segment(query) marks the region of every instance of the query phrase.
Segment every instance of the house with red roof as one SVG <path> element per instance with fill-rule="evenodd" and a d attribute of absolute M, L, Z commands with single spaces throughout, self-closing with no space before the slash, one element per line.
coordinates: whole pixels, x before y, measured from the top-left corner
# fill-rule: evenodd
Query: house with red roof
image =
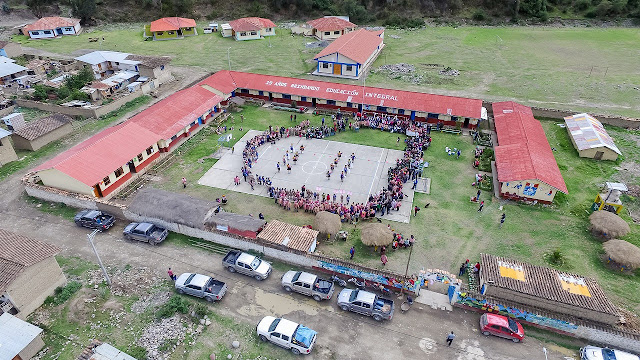
<path fill-rule="evenodd" d="M 354 79 L 358 79 L 375 60 L 384 46 L 383 39 L 383 33 L 374 33 L 364 29 L 359 30 L 348 33 L 339 37 L 320 52 L 314 58 L 318 63 L 313 75 L 329 76 L 334 77 Z"/>
<path fill-rule="evenodd" d="M 275 29 L 276 27 L 275 23 L 268 19 L 256 17 L 248 17 L 234 20 L 228 23 L 231 30 L 230 35 L 234 37 L 236 41 L 245 40 L 249 40 L 260 39 L 266 36 L 272 36 L 276 35 Z M 223 36 L 230 33 L 227 31 L 225 32 L 225 24 L 223 24 Z"/>
<path fill-rule="evenodd" d="M 150 26 L 145 26 L 145 38 L 151 38 L 154 40 L 164 40 L 181 39 L 187 36 L 193 36 L 198 35 L 196 27 L 196 23 L 194 19 L 178 17 L 164 17 L 151 22 Z"/>
<path fill-rule="evenodd" d="M 337 16 L 326 16 L 324 17 L 308 21 L 307 23 L 312 29 L 311 35 L 316 37 L 319 40 L 334 40 L 342 35 L 356 30 L 357 26 L 349 21 Z"/>
<path fill-rule="evenodd" d="M 539 121 L 534 118 L 531 108 L 514 102 L 496 102 L 492 104 L 498 144 L 494 149 L 495 155 L 495 166 L 499 187 L 499 193 L 501 197 L 516 200 L 532 201 L 551 204 L 557 192 L 568 193 L 567 188 L 543 129 Z"/>
<path fill-rule="evenodd" d="M 80 23 L 80 19 L 61 17 L 44 17 L 31 24 L 24 26 L 22 30 L 23 34 L 28 36 L 32 39 L 37 39 L 54 38 L 65 35 L 76 35 L 80 33 L 82 29 Z"/>

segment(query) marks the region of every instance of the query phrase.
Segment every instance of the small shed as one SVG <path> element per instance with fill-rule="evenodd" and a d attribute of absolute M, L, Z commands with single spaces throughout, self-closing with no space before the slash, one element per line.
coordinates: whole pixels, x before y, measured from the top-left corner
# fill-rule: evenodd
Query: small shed
<path fill-rule="evenodd" d="M 250 216 L 227 212 L 220 212 L 216 214 L 214 211 L 210 211 L 210 214 L 204 219 L 204 226 L 207 231 L 215 230 L 227 232 L 249 238 L 256 239 L 259 233 L 265 225 L 267 221 Z"/>
<path fill-rule="evenodd" d="M 222 36 L 225 37 L 229 37 L 233 36 L 233 30 L 230 24 L 228 23 L 223 23 L 221 26 L 222 31 L 221 32 Z"/>
<path fill-rule="evenodd" d="M 592 158 L 596 160 L 610 160 L 615 161 L 621 153 L 615 144 L 613 140 L 599 121 L 587 113 L 582 113 L 570 116 L 564 118 L 566 127 L 572 142 L 578 152 L 580 157 Z"/>
<path fill-rule="evenodd" d="M 23 149 L 35 151 L 50 143 L 59 139 L 69 134 L 73 131 L 72 120 L 69 116 L 62 114 L 54 114 L 39 119 L 26 124 L 20 128 L 16 129 L 12 135 L 15 149 Z"/>
<path fill-rule="evenodd" d="M 12 113 L 3 117 L 2 116 L 2 120 L 7 127 L 10 131 L 14 131 L 24 126 L 25 126 L 26 122 L 25 123 L 24 117 L 22 113 L 16 112 L 17 113 Z"/>
<path fill-rule="evenodd" d="M 3 313 L 0 317 L 0 359 L 15 360 L 27 360 L 33 357 L 43 348 L 45 344 L 42 338 L 42 329 L 16 317 L 8 313 Z"/>
<path fill-rule="evenodd" d="M 283 246 L 295 250 L 313 253 L 316 249 L 319 232 L 315 230 L 290 224 L 277 220 L 271 220 L 258 235 L 258 238 L 264 241 Z"/>

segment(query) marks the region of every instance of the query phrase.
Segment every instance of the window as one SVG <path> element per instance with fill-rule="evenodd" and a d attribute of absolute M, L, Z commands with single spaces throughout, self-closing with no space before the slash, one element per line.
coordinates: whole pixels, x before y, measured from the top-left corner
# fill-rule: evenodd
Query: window
<path fill-rule="evenodd" d="M 280 334 L 276 332 L 272 332 L 274 333 L 271 333 L 271 336 L 275 338 L 280 338 Z"/>
<path fill-rule="evenodd" d="M 34 35 L 39 35 L 39 31 L 32 31 L 31 34 Z"/>
<path fill-rule="evenodd" d="M 164 70 L 164 65 L 161 65 L 160 68 L 160 70 Z"/>
<path fill-rule="evenodd" d="M 190 27 L 186 28 L 183 29 L 186 31 L 191 31 L 192 28 Z"/>
<path fill-rule="evenodd" d="M 398 109 L 397 113 L 400 114 L 405 114 L 405 110 L 403 109 Z"/>
<path fill-rule="evenodd" d="M 369 309 L 371 308 L 371 304 L 367 303 L 364 303 L 363 301 L 362 306 L 364 308 Z"/>
<path fill-rule="evenodd" d="M 353 67 L 352 65 L 347 65 L 346 67 L 346 71 L 352 71 Z"/>
<path fill-rule="evenodd" d="M 177 135 L 175 135 L 171 137 L 171 141 L 173 141 L 177 139 Z"/>
<path fill-rule="evenodd" d="M 327 100 L 327 104 L 330 105 L 336 105 L 336 101 L 332 100 Z"/>
<path fill-rule="evenodd" d="M 311 285 L 307 283 L 303 284 L 303 287 L 307 289 L 310 289 L 311 287 Z"/>
<path fill-rule="evenodd" d="M 328 35 L 332 34 L 328 31 L 324 33 L 324 35 Z"/>
<path fill-rule="evenodd" d="M 305 96 L 301 97 L 300 101 L 302 101 L 306 102 L 307 101 L 307 97 L 303 97 Z"/>
<path fill-rule="evenodd" d="M 123 175 L 124 172 L 121 166 L 120 168 L 118 168 L 115 172 L 115 174 L 116 178 L 117 178 Z"/>
<path fill-rule="evenodd" d="M 110 184 L 111 182 L 110 178 L 109 177 L 105 177 L 103 180 L 104 185 L 106 186 Z"/>
<path fill-rule="evenodd" d="M 253 36 L 257 35 L 257 32 L 255 31 L 251 31 L 251 35 Z"/>
<path fill-rule="evenodd" d="M 340 31 L 334 31 L 335 36 L 336 35 L 339 35 L 340 33 Z"/>
<path fill-rule="evenodd" d="M 266 28 L 266 32 L 271 32 L 272 30 L 272 28 Z"/>
<path fill-rule="evenodd" d="M 174 33 L 174 31 L 168 31 L 168 35 L 173 35 Z"/>
<path fill-rule="evenodd" d="M 164 32 L 163 31 L 160 31 L 156 32 L 156 35 L 163 35 Z"/>
<path fill-rule="evenodd" d="M 329 64 L 327 63 L 322 63 L 322 67 L 326 69 L 329 68 Z"/>
<path fill-rule="evenodd" d="M 264 92 L 263 91 L 259 91 L 259 95 L 262 96 L 264 95 Z"/>
<path fill-rule="evenodd" d="M 45 29 L 44 34 L 51 34 L 51 31 L 50 30 L 46 30 Z"/>
<path fill-rule="evenodd" d="M 283 98 L 286 99 L 291 99 L 291 95 L 285 94 L 283 94 Z"/>
<path fill-rule="evenodd" d="M 67 31 L 73 31 L 73 28 L 69 27 L 68 27 L 63 30 Z"/>
<path fill-rule="evenodd" d="M 193 121 L 190 125 L 191 127 L 195 125 L 196 123 L 196 121 Z"/>
<path fill-rule="evenodd" d="M 240 36 L 246 36 L 246 32 L 242 32 L 241 31 Z"/>
<path fill-rule="evenodd" d="M 139 161 L 143 161 L 143 154 L 141 153 L 137 155 L 138 162 Z"/>
<path fill-rule="evenodd" d="M 289 341 L 289 337 L 285 335 L 281 335 L 282 340 Z"/>
<path fill-rule="evenodd" d="M 116 65 L 119 65 L 119 62 L 115 62 Z"/>
<path fill-rule="evenodd" d="M 378 106 L 377 109 L 377 111 L 383 112 L 387 112 L 387 108 L 382 106 Z"/>
<path fill-rule="evenodd" d="M 196 290 L 201 290 L 201 288 L 200 287 L 195 285 L 190 284 L 185 287 Z"/>
<path fill-rule="evenodd" d="M 146 151 L 147 155 L 151 155 L 154 151 L 154 149 L 152 145 L 151 147 L 147 148 Z"/>
<path fill-rule="evenodd" d="M 246 93 L 247 94 L 249 93 L 249 89 L 240 89 L 241 94 L 242 93 Z"/>

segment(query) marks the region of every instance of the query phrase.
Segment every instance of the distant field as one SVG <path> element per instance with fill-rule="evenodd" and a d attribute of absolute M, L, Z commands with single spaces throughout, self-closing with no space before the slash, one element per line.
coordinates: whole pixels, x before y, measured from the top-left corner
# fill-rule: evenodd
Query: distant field
<path fill-rule="evenodd" d="M 640 29 L 634 28 L 472 27 L 432 27 L 419 30 L 388 30 L 385 34 L 386 47 L 373 66 L 403 62 L 414 64 L 426 80 L 422 85 L 414 85 L 398 80 L 391 80 L 380 74 L 370 74 L 365 84 L 473 97 L 491 100 L 513 99 L 529 105 L 640 117 Z M 277 36 L 269 40 L 236 42 L 230 38 L 223 38 L 218 34 L 205 34 L 181 40 L 146 42 L 142 39 L 143 24 L 115 25 L 85 32 L 78 36 L 52 40 L 29 40 L 22 36 L 15 36 L 23 45 L 50 51 L 70 54 L 77 50 L 91 48 L 154 55 L 171 55 L 174 59 L 173 64 L 195 66 L 214 71 L 228 68 L 227 51 L 231 60 L 231 69 L 286 76 L 305 77 L 314 65 L 312 59 L 319 49 L 305 49 L 305 43 L 314 39 L 291 36 L 289 30 L 280 29 Z M 440 64 L 460 70 L 460 75 L 452 79 L 444 78 L 425 64 Z M 89 37 L 105 37 L 105 42 L 88 42 Z"/>

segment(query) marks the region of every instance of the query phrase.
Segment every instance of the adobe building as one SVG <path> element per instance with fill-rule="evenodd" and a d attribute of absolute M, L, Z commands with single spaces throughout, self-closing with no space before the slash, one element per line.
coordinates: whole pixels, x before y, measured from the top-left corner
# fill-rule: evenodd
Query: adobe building
<path fill-rule="evenodd" d="M 11 134 L 12 133 L 8 131 L 0 128 L 0 167 L 7 163 L 14 161 L 18 159 L 17 155 L 9 139 Z"/>
<path fill-rule="evenodd" d="M 591 158 L 597 160 L 608 160 L 615 161 L 621 153 L 611 137 L 600 122 L 589 114 L 583 113 L 570 116 L 564 118 L 566 127 L 570 138 L 580 157 Z"/>
<path fill-rule="evenodd" d="M 62 114 L 53 114 L 28 123 L 14 131 L 12 138 L 15 148 L 35 151 L 50 143 L 59 139 L 69 134 L 73 131 L 72 120 L 69 116 Z"/>

